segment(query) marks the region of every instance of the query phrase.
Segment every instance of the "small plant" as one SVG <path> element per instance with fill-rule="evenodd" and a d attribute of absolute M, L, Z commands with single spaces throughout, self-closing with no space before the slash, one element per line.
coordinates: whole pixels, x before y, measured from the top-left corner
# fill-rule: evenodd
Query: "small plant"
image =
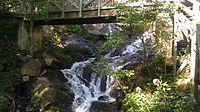
<path fill-rule="evenodd" d="M 102 75 L 110 75 L 115 74 L 115 71 L 111 69 L 108 65 L 109 64 L 102 60 L 97 60 L 93 62 L 93 66 L 94 64 L 93 68 L 94 72 L 101 76 Z"/>

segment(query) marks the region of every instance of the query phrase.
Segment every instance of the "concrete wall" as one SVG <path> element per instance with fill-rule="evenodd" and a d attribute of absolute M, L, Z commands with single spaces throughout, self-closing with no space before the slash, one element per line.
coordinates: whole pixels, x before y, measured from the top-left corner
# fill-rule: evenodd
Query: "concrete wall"
<path fill-rule="evenodd" d="M 30 35 L 30 27 L 27 23 L 23 22 L 21 22 L 19 26 L 18 33 L 18 44 L 21 50 L 29 51 L 30 49 L 31 44 L 33 44 L 33 48 L 34 46 L 33 50 L 36 51 L 41 47 L 42 43 L 42 27 L 40 26 L 34 26 L 33 31 L 33 37 L 32 41 L 34 42 L 31 42 Z"/>
<path fill-rule="evenodd" d="M 18 32 L 18 44 L 21 50 L 28 50 L 29 49 L 29 45 L 28 32 L 28 25 L 24 22 L 20 22 Z"/>

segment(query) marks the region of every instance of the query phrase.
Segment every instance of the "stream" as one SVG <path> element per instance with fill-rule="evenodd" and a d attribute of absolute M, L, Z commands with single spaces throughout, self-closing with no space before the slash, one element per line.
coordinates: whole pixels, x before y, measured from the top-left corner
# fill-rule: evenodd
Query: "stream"
<path fill-rule="evenodd" d="M 91 65 L 91 62 L 93 62 L 95 58 L 91 58 L 87 60 L 79 62 L 75 62 L 70 69 L 65 69 L 61 70 L 64 74 L 65 76 L 68 80 L 69 85 L 70 85 L 75 97 L 74 96 L 73 108 L 75 112 L 90 112 L 91 105 L 95 102 L 105 102 L 110 103 L 115 102 L 116 99 L 111 96 L 111 92 L 113 88 L 119 85 L 115 78 L 114 77 L 105 75 L 104 77 L 100 77 L 95 74 L 96 73 L 86 74 L 83 69 L 87 69 L 87 67 Z M 148 33 L 144 33 L 143 38 L 144 41 L 141 40 L 141 38 L 136 39 L 132 42 L 127 45 L 126 46 L 126 47 L 121 49 L 121 51 L 118 51 L 114 48 L 109 51 L 106 55 L 102 57 L 102 59 L 107 61 L 109 66 L 114 70 L 119 70 L 126 66 L 130 64 L 133 64 L 138 62 L 139 52 L 142 48 L 142 43 L 150 37 Z M 112 25 L 108 25 L 107 31 L 111 33 L 116 32 L 112 30 L 110 26 Z M 85 75 L 87 75 L 87 79 L 86 77 Z"/>

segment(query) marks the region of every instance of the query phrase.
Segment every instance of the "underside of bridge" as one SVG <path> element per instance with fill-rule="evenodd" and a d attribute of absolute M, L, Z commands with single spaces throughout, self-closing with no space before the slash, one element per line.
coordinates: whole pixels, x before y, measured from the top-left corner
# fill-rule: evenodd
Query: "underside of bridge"
<path fill-rule="evenodd" d="M 115 16 L 112 16 L 108 17 L 97 17 L 87 18 L 83 18 L 67 19 L 53 19 L 41 20 L 37 20 L 33 23 L 36 25 L 64 25 L 69 24 L 67 25 L 72 24 L 90 24 L 105 23 L 112 23 L 116 22 L 116 18 Z"/>
<path fill-rule="evenodd" d="M 57 11 L 59 12 L 54 12 L 48 13 L 48 15 L 44 17 L 40 18 L 35 18 L 35 20 L 34 24 L 39 25 L 57 25 L 74 24 L 87 24 L 104 23 L 111 23 L 116 22 L 115 11 L 115 9 L 113 8 L 104 8 L 106 9 L 101 9 L 101 11 L 98 10 L 100 9 L 85 10 L 81 11 L 81 12 L 76 10 L 74 11 L 69 11 L 63 12 Z"/>

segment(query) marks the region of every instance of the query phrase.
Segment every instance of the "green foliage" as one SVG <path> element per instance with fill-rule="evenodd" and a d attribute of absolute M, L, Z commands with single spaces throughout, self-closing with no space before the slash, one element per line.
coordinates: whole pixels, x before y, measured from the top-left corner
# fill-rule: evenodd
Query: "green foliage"
<path fill-rule="evenodd" d="M 17 21 L 8 21 L 0 20 L 0 27 L 1 25 L 0 30 L 0 37 L 2 41 L 1 40 L 0 42 L 1 42 L 0 45 L 1 46 L 5 45 L 6 46 L 11 45 L 8 47 L 10 47 L 14 44 L 12 43 L 17 41 L 17 36 L 16 36 L 18 29 L 18 25 Z"/>
<path fill-rule="evenodd" d="M 119 14 L 118 20 L 124 24 L 126 30 L 133 33 L 134 34 L 140 34 L 149 29 L 150 26 L 155 19 L 159 12 L 160 11 L 159 8 L 160 7 L 163 5 L 159 3 L 157 3 L 148 8 L 140 7 L 129 7 L 125 5 L 127 4 L 117 4 L 116 7 L 118 10 L 118 16 Z"/>
<path fill-rule="evenodd" d="M 147 96 L 143 93 L 133 92 L 135 93 L 128 93 L 126 96 L 126 97 L 123 102 L 124 105 L 123 110 L 120 111 L 125 112 L 150 112 L 149 107 L 150 106 Z"/>
<path fill-rule="evenodd" d="M 94 72 L 98 74 L 99 75 L 110 75 L 115 74 L 115 71 L 111 69 L 108 65 L 108 63 L 102 60 L 95 60 L 93 63 L 93 68 Z"/>
<path fill-rule="evenodd" d="M 88 39 L 89 40 L 93 40 L 97 39 L 97 37 L 88 32 L 86 28 L 83 27 L 85 26 L 79 25 L 66 25 L 66 28 L 69 33 L 75 33 L 80 35 L 85 37 L 84 38 Z"/>
<path fill-rule="evenodd" d="M 129 78 L 134 76 L 135 75 L 134 70 L 120 70 L 116 71 L 116 73 L 114 75 L 121 78 L 124 77 L 128 77 Z"/>
<path fill-rule="evenodd" d="M 125 41 L 126 37 L 125 38 L 125 34 L 121 33 L 117 33 L 119 34 L 111 35 L 107 35 L 106 37 L 107 41 L 101 46 L 97 48 L 98 52 L 100 52 L 108 50 L 108 49 L 120 47 Z"/>
<path fill-rule="evenodd" d="M 15 85 L 18 83 L 19 80 L 20 82 L 18 74 L 17 75 L 15 70 L 12 71 L 4 72 L 0 72 L 0 86 L 1 84 L 0 89 L 0 96 L 2 94 L 12 92 L 10 91 L 14 90 Z"/>
<path fill-rule="evenodd" d="M 8 108 L 9 102 L 7 97 L 0 95 L 0 111 L 3 112 L 8 112 L 10 110 Z"/>
<path fill-rule="evenodd" d="M 45 98 L 41 97 L 32 97 L 31 104 L 33 108 L 33 111 L 39 112 L 40 111 L 40 107 L 41 101 Z"/>
<path fill-rule="evenodd" d="M 51 55 L 55 56 L 57 59 L 62 60 L 62 61 L 67 63 L 68 62 L 73 59 L 72 58 L 72 57 L 67 54 L 67 52 L 64 52 L 66 51 L 62 48 L 54 46 L 53 46 L 49 48 L 48 51 Z"/>
<path fill-rule="evenodd" d="M 153 84 L 157 86 L 153 92 L 152 91 L 152 96 L 151 94 L 140 91 L 138 91 L 130 93 L 127 94 L 126 97 L 123 102 L 124 102 L 123 108 L 122 111 L 125 112 L 193 112 L 194 110 L 194 100 L 190 95 L 183 93 L 185 92 L 180 91 L 176 88 L 167 84 L 168 83 L 162 83 L 162 81 L 156 80 L 158 81 Z"/>
<path fill-rule="evenodd" d="M 120 78 L 127 77 L 131 77 L 135 75 L 134 72 L 134 70 L 114 70 L 111 68 L 110 67 L 108 64 L 108 63 L 103 60 L 95 60 L 93 63 L 93 71 L 99 75 L 109 75 L 114 76 Z"/>

